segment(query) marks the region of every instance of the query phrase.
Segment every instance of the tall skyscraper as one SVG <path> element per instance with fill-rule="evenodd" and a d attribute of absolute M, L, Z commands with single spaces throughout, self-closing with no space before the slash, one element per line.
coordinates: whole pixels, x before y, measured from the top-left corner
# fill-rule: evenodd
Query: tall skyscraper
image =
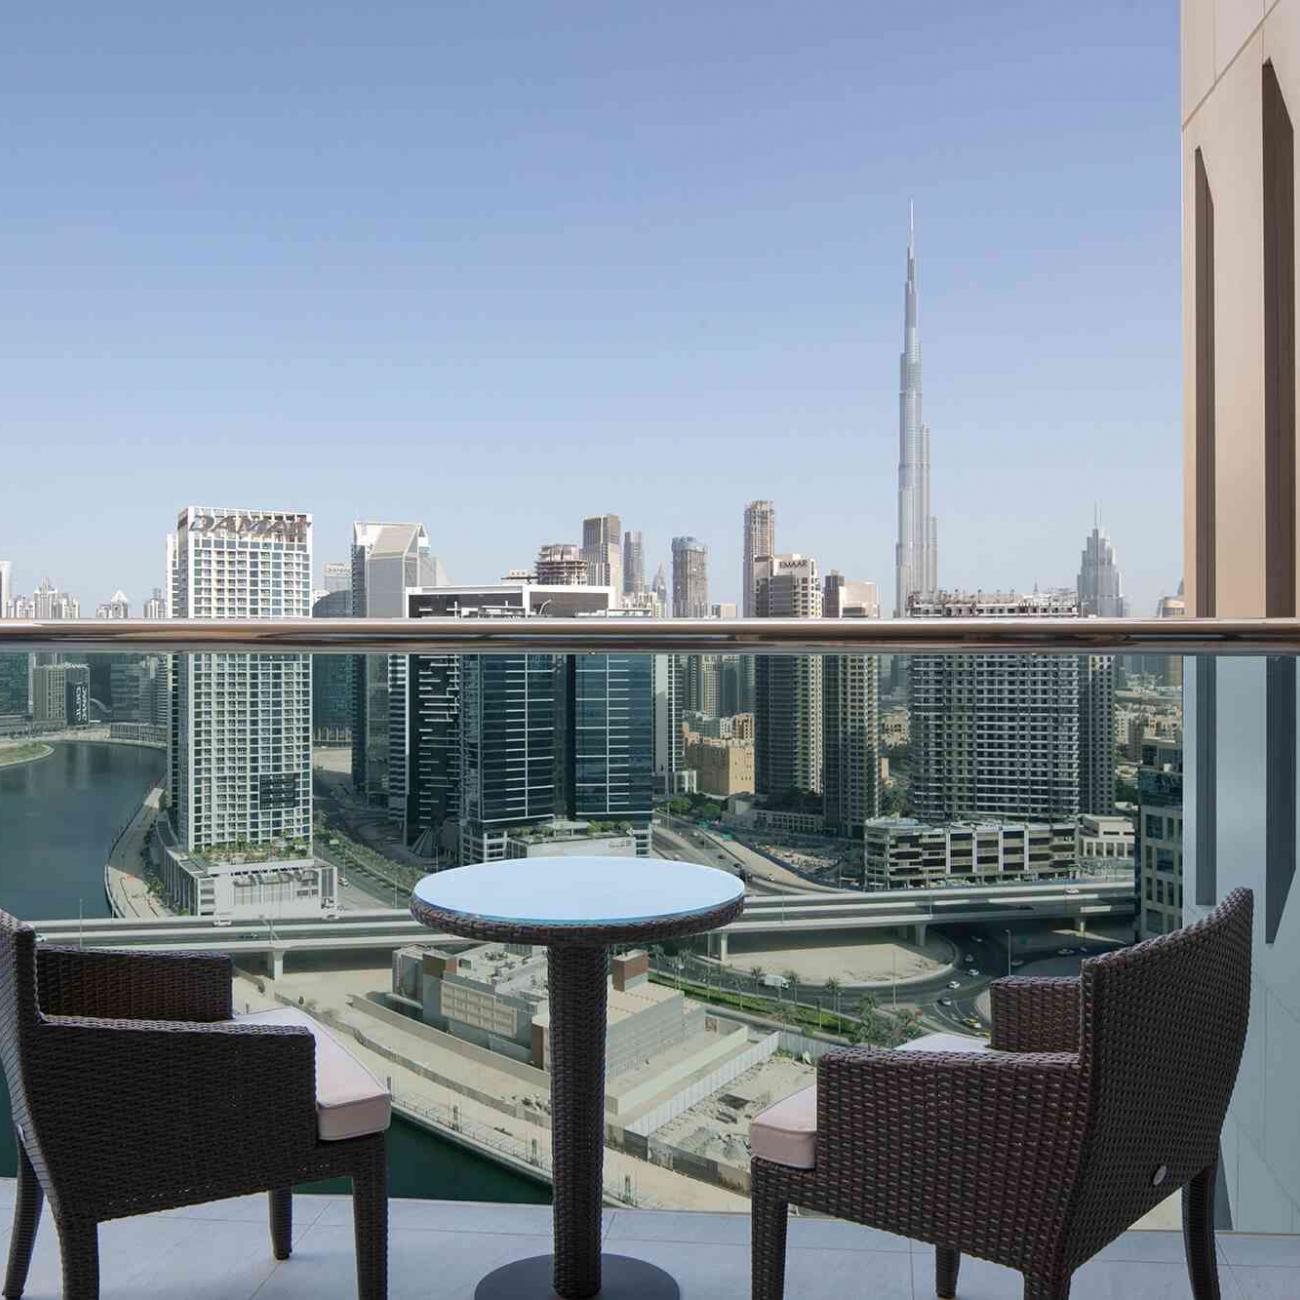
<path fill-rule="evenodd" d="M 705 544 L 690 535 L 672 538 L 672 615 L 677 618 L 703 619 L 709 617 L 707 562 L 708 552 Z"/>
<path fill-rule="evenodd" d="M 96 617 L 100 619 L 113 620 L 129 620 L 129 601 L 125 593 L 118 589 L 109 600 L 98 605 L 96 611 Z"/>
<path fill-rule="evenodd" d="M 1080 615 L 1119 618 L 1128 616 L 1128 603 L 1122 594 L 1122 581 L 1113 544 L 1097 520 L 1085 543 L 1077 583 L 1079 610 Z"/>
<path fill-rule="evenodd" d="M 653 756 L 654 733 L 653 657 L 641 654 L 568 655 L 562 662 L 567 724 L 563 750 L 567 815 L 581 821 L 625 824 L 635 837 L 640 855 L 649 854 L 654 787 Z"/>
<path fill-rule="evenodd" d="M 27 654 L 0 654 L 0 717 L 19 717 L 30 713 L 31 701 L 30 678 L 31 673 L 30 658 Z"/>
<path fill-rule="evenodd" d="M 654 741 L 654 766 L 656 785 L 661 794 L 672 795 L 678 792 L 680 775 L 684 770 L 684 742 L 682 727 L 686 690 L 686 656 L 660 654 L 653 656 Z"/>
<path fill-rule="evenodd" d="M 406 588 L 445 585 L 446 576 L 432 551 L 424 525 L 416 523 L 354 522 L 351 557 L 351 609 L 353 617 L 398 619 L 406 616 Z M 386 655 L 355 656 L 354 671 L 352 737 L 352 776 L 354 788 L 373 803 L 389 805 L 390 792 L 392 677 L 395 666 Z M 404 680 L 405 656 L 396 667 L 400 688 Z M 399 717 L 404 715 L 399 702 Z"/>
<path fill-rule="evenodd" d="M 431 858 L 437 850 L 469 862 L 519 854 L 537 836 L 549 837 L 563 821 L 627 823 L 640 852 L 648 852 L 653 769 L 651 664 L 648 656 L 583 656 L 579 672 L 561 656 L 410 656 L 406 672 L 409 693 L 404 828 L 407 843 Z M 452 587 L 407 591 L 408 617 L 563 617 L 604 615 L 611 608 L 613 592 L 581 582 L 564 586 L 517 581 L 476 587 Z"/>
<path fill-rule="evenodd" d="M 776 799 L 794 792 L 821 792 L 823 767 L 822 656 L 758 656 L 755 667 L 756 790 Z M 797 554 L 758 557 L 755 566 L 755 616 L 759 618 L 820 618 L 822 611 L 822 589 L 816 560 Z"/>
<path fill-rule="evenodd" d="M 760 557 L 770 556 L 775 553 L 775 506 L 771 500 L 754 500 L 745 505 L 744 517 L 742 579 L 742 595 L 741 606 L 744 618 L 756 617 L 755 591 L 756 562 Z"/>
<path fill-rule="evenodd" d="M 908 676 L 913 762 L 912 798 L 914 813 L 926 822 L 950 822 L 982 817 L 1028 820 L 1113 811 L 1114 771 L 1113 709 L 1114 663 L 1104 656 L 989 654 L 941 655 L 912 655 Z M 914 598 L 908 610 L 912 617 L 1076 617 L 1077 595 L 1068 590 L 1028 593 L 937 593 L 931 598 Z"/>
<path fill-rule="evenodd" d="M 333 870 L 312 861 L 311 682 L 309 655 L 206 653 L 177 655 L 173 671 L 170 836 L 166 837 L 164 879 L 175 903 L 183 910 L 203 915 L 291 915 L 334 905 Z M 312 584 L 312 516 L 294 511 L 189 507 L 180 512 L 173 547 L 173 617 L 192 619 L 306 618 L 310 615 Z"/>
<path fill-rule="evenodd" d="M 583 524 L 583 558 L 587 566 L 589 585 L 613 588 L 616 603 L 620 601 L 623 589 L 623 560 L 621 519 L 616 515 L 609 514 L 585 518 Z"/>
<path fill-rule="evenodd" d="M 652 583 L 652 592 L 658 599 L 661 609 L 665 612 L 669 607 L 669 600 L 668 585 L 664 567 L 661 562 L 657 568 Z"/>
<path fill-rule="evenodd" d="M 313 738 L 318 742 L 338 745 L 350 742 L 353 717 L 353 686 L 354 670 L 352 657 L 330 654 L 315 654 L 311 658 L 313 692 L 312 697 Z M 332 569 L 344 571 L 341 576 L 348 578 L 348 585 L 329 590 L 313 599 L 312 618 L 343 618 L 351 616 L 350 566 L 346 564 L 325 564 L 326 575 Z"/>
<path fill-rule="evenodd" d="M 145 601 L 143 609 L 143 616 L 146 620 L 159 621 L 168 617 L 166 599 L 163 589 L 155 586 L 150 597 Z"/>
<path fill-rule="evenodd" d="M 849 838 L 863 838 L 866 822 L 880 814 L 880 777 L 879 656 L 856 654 L 829 654 L 822 656 L 823 801 L 826 833 Z M 875 582 L 851 582 L 834 570 L 824 579 L 822 616 L 826 618 L 878 618 L 879 602 Z"/>
<path fill-rule="evenodd" d="M 325 592 L 334 593 L 348 591 L 350 597 L 351 583 L 351 566 L 349 562 L 342 561 L 324 563 L 322 571 L 323 585 Z"/>
<path fill-rule="evenodd" d="M 909 215 L 904 340 L 900 363 L 900 441 L 898 483 L 898 539 L 896 553 L 896 617 L 907 616 L 910 599 L 915 595 L 929 595 L 937 590 L 938 548 L 936 519 L 930 514 L 930 430 L 922 418 L 922 366 L 918 324 L 914 224 Z"/>
<path fill-rule="evenodd" d="M 0 654 L 0 716 L 25 716 L 30 710 L 30 669 L 29 656 L 25 654 Z M 13 594 L 11 561 L 0 561 L 0 619 L 14 616 L 12 609 Z"/>
<path fill-rule="evenodd" d="M 80 617 L 80 603 L 74 595 L 58 590 L 46 577 L 30 597 L 15 596 L 10 603 L 10 617 L 41 621 L 69 619 L 74 620 Z"/>
<path fill-rule="evenodd" d="M 53 727 L 70 727 L 86 725 L 89 721 L 90 668 L 85 664 L 60 661 L 50 663 L 39 663 L 31 670 L 33 722 Z"/>
<path fill-rule="evenodd" d="M 624 532 L 623 551 L 623 593 L 627 595 L 640 595 L 646 591 L 643 536 L 639 529 Z"/>

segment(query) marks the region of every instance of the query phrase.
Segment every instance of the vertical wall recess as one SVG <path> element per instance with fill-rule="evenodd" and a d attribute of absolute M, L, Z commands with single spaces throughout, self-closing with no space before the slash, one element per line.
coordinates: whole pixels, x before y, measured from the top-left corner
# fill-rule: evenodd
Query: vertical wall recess
<path fill-rule="evenodd" d="M 1275 940 L 1295 873 L 1296 859 L 1297 691 L 1295 657 L 1271 657 L 1267 660 L 1266 701 L 1266 802 L 1265 939 L 1269 944 Z"/>
<path fill-rule="evenodd" d="M 1210 655 L 1200 655 L 1195 660 L 1195 801 L 1195 900 L 1198 907 L 1214 907 L 1217 897 L 1217 663 Z"/>
<path fill-rule="evenodd" d="M 1291 617 L 1296 609 L 1295 290 L 1294 139 L 1292 124 L 1272 65 L 1269 61 L 1262 68 L 1265 439 L 1265 530 L 1266 614 L 1271 617 Z"/>
<path fill-rule="evenodd" d="M 1194 250 L 1195 336 L 1195 546 L 1196 604 L 1194 614 L 1210 618 L 1216 614 L 1215 459 L 1215 309 L 1214 286 L 1214 204 L 1202 153 L 1199 148 L 1195 151 Z"/>

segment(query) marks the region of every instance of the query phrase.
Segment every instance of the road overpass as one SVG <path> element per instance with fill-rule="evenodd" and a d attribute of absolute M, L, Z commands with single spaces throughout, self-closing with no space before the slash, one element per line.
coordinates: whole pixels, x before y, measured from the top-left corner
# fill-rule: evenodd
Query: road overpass
<path fill-rule="evenodd" d="M 1135 906 L 1133 881 L 1126 878 L 1111 880 L 1061 880 L 1013 885 L 970 886 L 869 892 L 849 891 L 811 896 L 807 894 L 766 894 L 748 896 L 744 914 L 712 939 L 719 956 L 726 957 L 729 938 L 770 934 L 841 934 L 879 929 L 910 930 L 919 946 L 924 941 L 929 927 L 936 925 L 1067 921 L 1079 929 L 1091 918 L 1132 916 Z"/>
<path fill-rule="evenodd" d="M 1085 880 L 920 890 L 750 895 L 743 916 L 714 935 L 715 951 L 725 957 L 730 938 L 769 935 L 836 935 L 877 930 L 910 930 L 920 943 L 932 925 L 1067 921 L 1080 927 L 1090 918 L 1132 915 L 1134 907 L 1133 884 L 1127 879 L 1112 881 Z M 347 911 L 336 918 L 237 922 L 221 926 L 206 918 L 178 917 L 154 920 L 118 918 L 32 922 L 44 942 L 102 948 L 144 948 L 168 951 L 216 951 L 264 958 L 275 975 L 281 973 L 286 954 L 386 952 L 416 942 L 432 943 L 454 941 L 454 936 L 432 933 L 401 910 Z"/>

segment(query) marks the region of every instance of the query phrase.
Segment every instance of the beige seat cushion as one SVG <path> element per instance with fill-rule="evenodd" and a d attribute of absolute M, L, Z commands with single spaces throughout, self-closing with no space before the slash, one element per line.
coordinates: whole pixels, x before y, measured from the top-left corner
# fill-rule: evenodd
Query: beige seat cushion
<path fill-rule="evenodd" d="M 751 1122 L 750 1143 L 753 1156 L 795 1168 L 814 1168 L 817 1127 L 817 1090 L 815 1084 L 779 1101 L 758 1114 Z M 988 1048 L 985 1040 L 947 1033 L 935 1033 L 922 1036 L 903 1045 L 899 1050 L 915 1052 L 979 1052 Z"/>
<path fill-rule="evenodd" d="M 320 1024 L 299 1009 L 285 1007 L 235 1016 L 240 1024 L 295 1026 L 307 1028 L 315 1038 L 315 1078 L 319 1137 L 326 1141 L 342 1140 L 385 1131 L 390 1123 L 391 1099 L 387 1089 Z"/>

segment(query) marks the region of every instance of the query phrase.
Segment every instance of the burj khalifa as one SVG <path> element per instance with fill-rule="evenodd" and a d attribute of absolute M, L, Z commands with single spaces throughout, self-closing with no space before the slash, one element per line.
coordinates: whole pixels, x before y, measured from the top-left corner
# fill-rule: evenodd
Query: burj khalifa
<path fill-rule="evenodd" d="M 896 617 L 907 616 L 909 598 L 915 594 L 927 595 L 936 592 L 938 552 L 936 519 L 930 514 L 930 430 L 922 418 L 922 363 L 918 329 L 914 221 L 910 208 L 903 350 L 900 359 L 900 407 L 898 489 L 898 539 L 896 549 Z"/>

